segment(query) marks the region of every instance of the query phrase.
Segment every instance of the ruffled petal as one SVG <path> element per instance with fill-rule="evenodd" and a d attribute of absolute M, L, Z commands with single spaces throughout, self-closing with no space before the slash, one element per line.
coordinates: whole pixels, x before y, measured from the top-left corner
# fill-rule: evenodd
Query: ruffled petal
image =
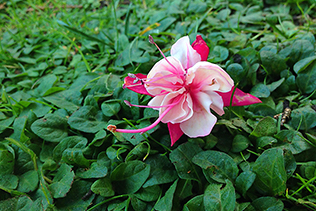
<path fill-rule="evenodd" d="M 184 69 L 188 69 L 198 62 L 201 61 L 201 57 L 199 53 L 195 50 L 194 50 L 190 44 L 190 41 L 188 36 L 187 36 L 180 38 L 171 48 L 171 56 L 177 58 L 181 63 L 184 68 Z"/>
<path fill-rule="evenodd" d="M 151 107 L 163 106 L 160 108 L 155 108 L 153 109 L 159 110 L 159 115 L 161 115 L 168 107 L 172 107 L 172 109 L 166 114 L 162 120 L 162 122 L 167 123 L 169 122 L 174 123 L 178 123 L 186 120 L 192 116 L 193 110 L 193 105 L 192 100 L 190 95 L 188 95 L 184 94 L 185 89 L 184 88 L 180 89 L 180 90 L 163 95 L 157 96 L 150 100 L 151 101 L 147 104 Z"/>
<path fill-rule="evenodd" d="M 210 108 L 214 111 L 219 115 L 223 115 L 224 114 L 224 110 L 223 109 L 224 105 L 223 101 L 221 97 L 218 93 L 214 92 L 211 92 L 207 94 L 209 95 L 212 100 L 212 105 L 211 103 Z"/>
<path fill-rule="evenodd" d="M 237 88 L 235 90 L 232 102 L 232 106 L 244 106 L 258 103 L 262 103 L 262 101 L 258 98 L 248 93 L 244 93 L 244 92 Z M 234 87 L 232 87 L 232 89 L 228 92 L 225 93 L 221 92 L 216 92 L 222 97 L 224 104 L 224 106 L 230 106 L 230 102 L 232 93 L 233 93 Z"/>
<path fill-rule="evenodd" d="M 187 79 L 186 81 L 188 85 L 192 88 L 197 92 L 205 90 L 212 91 L 229 92 L 234 84 L 234 82 L 228 74 L 221 68 L 217 65 L 207 62 L 198 62 L 198 63 L 188 70 Z"/>
<path fill-rule="evenodd" d="M 197 35 L 196 38 L 196 39 L 192 44 L 193 49 L 197 51 L 199 53 L 201 57 L 201 61 L 206 61 L 208 57 L 209 53 L 209 48 L 206 43 L 203 39 L 201 35 Z"/>
<path fill-rule="evenodd" d="M 172 57 L 167 57 L 167 59 L 163 59 L 156 63 L 152 69 L 150 71 L 147 76 L 147 80 L 145 86 L 145 87 L 150 94 L 154 96 L 162 93 L 166 93 L 174 91 L 180 88 L 179 86 L 176 86 L 176 84 L 183 84 L 184 76 L 185 71 L 184 70 L 181 64 L 176 58 Z"/>
<path fill-rule="evenodd" d="M 201 93 L 196 93 L 194 97 L 192 97 L 194 100 L 194 112 L 191 118 L 184 122 L 180 123 L 180 127 L 183 132 L 188 136 L 192 138 L 198 137 L 202 137 L 208 135 L 209 135 L 215 124 L 217 120 L 217 119 L 210 111 L 210 106 L 212 103 L 212 99 L 206 93 L 200 92 Z"/>
<path fill-rule="evenodd" d="M 137 80 L 137 78 L 140 79 L 146 79 L 147 77 L 146 75 L 139 73 L 135 74 L 133 74 L 137 77 L 126 76 L 124 80 L 124 84 L 123 88 L 128 88 L 128 89 L 140 94 L 148 95 L 152 96 L 154 96 L 149 93 L 148 94 L 147 90 L 141 80 Z"/>
<path fill-rule="evenodd" d="M 172 93 L 171 93 L 167 95 L 166 96 L 162 105 L 167 105 L 171 103 L 169 102 L 177 102 L 177 104 L 173 106 L 173 108 L 166 114 L 162 120 L 163 123 L 171 122 L 172 124 L 179 123 L 185 121 L 190 118 L 193 114 L 193 103 L 190 95 L 185 94 L 181 94 L 176 97 L 177 98 L 172 98 Z M 160 113 L 161 113 L 167 108 L 161 108 Z"/>
<path fill-rule="evenodd" d="M 171 140 L 171 145 L 172 147 L 174 143 L 183 135 L 183 131 L 181 130 L 180 125 L 179 123 L 175 124 L 169 123 L 167 124 L 168 126 L 169 132 Z"/>

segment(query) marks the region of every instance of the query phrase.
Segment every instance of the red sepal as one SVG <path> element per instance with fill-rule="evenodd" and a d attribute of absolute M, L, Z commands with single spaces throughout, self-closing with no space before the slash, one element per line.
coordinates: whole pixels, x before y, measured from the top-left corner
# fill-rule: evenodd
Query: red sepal
<path fill-rule="evenodd" d="M 235 90 L 232 102 L 232 106 L 242 106 L 254 104 L 258 103 L 262 103 L 262 101 L 258 98 L 248 93 L 244 93 L 244 92 L 237 88 Z M 232 93 L 234 89 L 234 86 L 233 86 L 230 92 L 224 93 L 220 92 L 216 92 L 222 97 L 224 103 L 224 107 L 229 106 L 230 106 L 230 102 Z"/>
<path fill-rule="evenodd" d="M 193 49 L 197 51 L 199 53 L 201 57 L 201 61 L 207 61 L 207 60 L 209 53 L 209 48 L 206 43 L 203 39 L 201 35 L 197 35 L 196 38 L 196 39 L 192 44 Z"/>
<path fill-rule="evenodd" d="M 174 124 L 173 124 L 169 122 L 168 124 L 167 122 L 168 127 L 171 140 L 171 146 L 173 146 L 173 145 L 183 134 L 183 132 L 180 127 L 180 123 Z"/>
<path fill-rule="evenodd" d="M 123 88 L 128 88 L 128 89 L 140 94 L 149 95 L 153 97 L 152 95 L 148 93 L 144 85 L 141 80 L 137 80 L 137 78 L 140 79 L 146 79 L 147 77 L 146 75 L 139 73 L 133 75 L 137 76 L 135 77 L 127 76 L 124 80 L 124 84 Z"/>

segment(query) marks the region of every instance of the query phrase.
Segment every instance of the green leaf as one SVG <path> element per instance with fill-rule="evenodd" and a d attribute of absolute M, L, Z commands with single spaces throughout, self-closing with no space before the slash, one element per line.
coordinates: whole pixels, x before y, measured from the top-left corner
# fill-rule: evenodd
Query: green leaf
<path fill-rule="evenodd" d="M 66 90 L 65 88 L 61 87 L 53 87 L 49 89 L 43 94 L 43 96 L 47 96 L 52 94 L 58 92 Z"/>
<path fill-rule="evenodd" d="M 27 172 L 20 176 L 19 180 L 19 184 L 17 190 L 23 192 L 27 193 L 30 192 L 34 191 L 37 187 L 39 182 L 38 174 L 37 171 L 33 170 L 29 171 L 27 171 Z"/>
<path fill-rule="evenodd" d="M 98 112 L 95 107 L 91 106 L 84 106 L 79 109 L 79 110 L 75 112 L 70 116 L 68 120 L 68 124 L 73 128 L 87 133 L 95 133 L 99 131 L 107 126 L 107 122 L 103 122 L 102 113 L 101 115 L 99 110 Z"/>
<path fill-rule="evenodd" d="M 36 59 L 35 59 L 28 57 L 22 57 L 18 58 L 19 61 L 30 64 L 36 64 Z"/>
<path fill-rule="evenodd" d="M 90 165 L 90 161 L 85 158 L 83 154 L 83 149 L 77 148 L 69 148 L 65 150 L 62 155 L 62 160 L 66 162 L 66 163 L 71 165 L 76 164 L 79 166 L 84 167 L 89 167 Z"/>
<path fill-rule="evenodd" d="M 24 211 L 31 210 L 33 202 L 28 196 L 24 195 L 22 196 L 18 196 L 5 200 L 0 201 L 0 210 L 3 211 L 11 210 L 14 211 Z"/>
<path fill-rule="evenodd" d="M 55 75 L 51 74 L 48 75 L 42 78 L 41 79 L 39 82 L 39 86 L 33 91 L 40 96 L 44 96 L 45 93 L 50 89 L 51 89 L 57 80 L 57 77 Z"/>
<path fill-rule="evenodd" d="M 282 211 L 284 207 L 284 206 L 283 202 L 279 199 L 277 199 L 273 197 L 262 197 L 258 198 L 252 202 L 252 206 L 254 207 L 256 211 L 266 211 L 270 210 L 277 211 Z"/>
<path fill-rule="evenodd" d="M 53 179 L 52 184 L 49 185 L 49 188 L 52 194 L 53 198 L 61 198 L 66 196 L 66 195 L 69 191 L 73 182 L 75 175 L 73 171 L 70 166 L 64 163 L 64 164 L 61 165 Z"/>
<path fill-rule="evenodd" d="M 111 174 L 111 179 L 112 183 L 115 188 L 115 192 L 122 193 L 134 193 L 140 189 L 149 176 L 150 172 L 150 166 L 140 161 L 136 160 L 134 161 L 130 161 L 125 163 L 121 163 L 120 165 L 115 168 Z"/>
<path fill-rule="evenodd" d="M 14 121 L 16 117 L 14 116 L 11 117 L 0 121 L 0 133 L 1 133 L 11 125 Z"/>
<path fill-rule="evenodd" d="M 316 61 L 314 60 L 311 64 L 307 66 L 304 70 L 299 72 L 296 79 L 296 84 L 302 93 L 307 94 L 309 94 L 313 92 L 316 88 L 316 82 L 315 84 L 316 78 Z"/>
<path fill-rule="evenodd" d="M 90 88 L 89 93 L 88 91 L 88 96 L 93 96 L 101 93 L 104 94 L 108 94 L 107 81 L 111 75 L 107 74 L 106 74 L 101 77 L 96 79 L 98 79 L 95 83 L 94 79 L 87 83 L 85 87 L 83 88 Z"/>
<path fill-rule="evenodd" d="M 260 54 L 260 56 L 262 64 L 268 72 L 268 74 L 277 75 L 279 75 L 281 71 L 287 68 L 286 62 L 285 62 L 284 58 L 280 57 L 279 55 L 274 53 L 270 51 L 261 51 Z"/>
<path fill-rule="evenodd" d="M 246 194 L 246 193 L 253 184 L 255 180 L 256 176 L 256 174 L 250 171 L 244 171 L 246 172 L 242 172 L 236 179 L 236 188 L 245 198 Z"/>
<path fill-rule="evenodd" d="M 101 152 L 98 156 L 97 161 L 92 163 L 89 169 L 85 169 L 85 171 L 78 171 L 76 172 L 76 176 L 87 179 L 90 178 L 99 178 L 104 177 L 106 176 L 111 165 L 111 161 L 110 160 L 105 153 L 106 152 Z"/>
<path fill-rule="evenodd" d="M 292 152 L 288 150 L 284 150 L 284 155 L 283 153 L 284 158 L 284 162 L 285 168 L 287 175 L 288 180 L 290 178 L 291 178 L 296 169 L 297 166 L 295 158 L 292 153 Z"/>
<path fill-rule="evenodd" d="M 160 155 L 154 155 L 148 157 L 145 162 L 146 164 L 150 165 L 151 169 L 150 174 L 148 179 L 143 186 L 145 188 L 151 186 L 168 183 L 172 182 L 177 179 L 177 173 L 174 168 L 170 161 L 166 156 Z"/>
<path fill-rule="evenodd" d="M 123 101 L 125 100 L 135 105 L 139 105 L 138 94 L 127 89 L 125 89 L 120 93 L 119 98 L 120 99 Z M 140 117 L 140 110 L 138 107 L 134 106 L 131 107 L 126 105 L 124 102 L 124 104 L 122 106 L 121 112 L 123 112 L 125 113 L 127 118 L 131 118 L 135 120 L 138 120 Z M 152 108 L 151 110 L 153 110 Z"/>
<path fill-rule="evenodd" d="M 174 150 L 170 153 L 169 158 L 174 165 L 178 174 L 178 176 L 182 179 L 192 179 L 198 181 L 200 181 L 200 171 L 198 167 L 192 162 L 192 158 L 197 154 L 202 151 L 202 149 L 196 145 L 189 142 L 186 143 L 181 145 Z"/>
<path fill-rule="evenodd" d="M 262 136 L 256 139 L 256 143 L 258 148 L 263 148 L 267 146 L 272 146 L 272 145 L 277 143 L 278 142 L 277 139 L 274 138 L 270 136 Z"/>
<path fill-rule="evenodd" d="M 93 145 L 97 147 L 101 146 L 104 140 L 106 140 L 103 138 L 105 138 L 107 134 L 105 130 L 102 130 L 98 131 L 95 135 L 94 139 L 92 141 L 89 145 L 89 146 Z"/>
<path fill-rule="evenodd" d="M 31 128 L 34 133 L 43 139 L 50 142 L 59 142 L 64 138 L 68 136 L 67 126 L 68 126 L 66 117 L 62 117 L 56 114 L 52 114 L 50 113 L 46 115 L 44 116 L 46 117 L 36 120 L 31 126 Z"/>
<path fill-rule="evenodd" d="M 17 118 L 16 118 L 13 124 L 13 127 L 14 131 L 12 135 L 10 137 L 16 140 L 18 140 L 22 142 L 24 142 L 23 139 L 24 137 L 25 139 L 25 135 L 24 131 L 27 121 L 27 116 L 21 116 Z"/>
<path fill-rule="evenodd" d="M 159 211 L 170 211 L 172 210 L 173 200 L 175 192 L 177 185 L 178 180 L 176 180 L 170 187 L 166 192 L 164 196 L 158 201 L 154 208 Z"/>
<path fill-rule="evenodd" d="M 308 143 L 300 132 L 291 130 L 282 130 L 274 136 L 281 142 L 280 147 L 286 149 L 290 151 L 294 154 L 298 154 L 302 152 L 311 148 L 312 146 Z"/>
<path fill-rule="evenodd" d="M 279 195 L 283 194 L 286 188 L 286 183 L 287 177 L 284 165 L 283 151 L 279 148 L 273 148 L 264 151 L 257 159 L 254 164 L 253 169 L 257 176 L 255 182 L 255 188 L 260 192 L 264 194 L 275 195 Z"/>
<path fill-rule="evenodd" d="M 18 185 L 18 182 L 19 178 L 15 175 L 9 174 L 5 174 L 7 175 L 2 175 L 0 178 L 0 187 L 4 187 L 8 189 L 16 189 Z"/>
<path fill-rule="evenodd" d="M 314 161 L 308 161 L 310 162 L 303 163 L 300 168 L 300 170 L 302 177 L 309 179 L 307 180 L 312 180 L 316 175 L 316 162 Z"/>
<path fill-rule="evenodd" d="M 108 101 L 103 102 L 101 106 L 102 111 L 105 116 L 110 117 L 117 114 L 120 111 L 121 107 L 121 106 L 118 100 L 106 100 Z"/>
<path fill-rule="evenodd" d="M 298 61 L 304 59 L 308 57 L 314 56 L 315 52 L 314 46 L 309 40 L 297 39 L 299 40 L 295 40 L 295 42 L 291 45 L 291 49 L 289 57 L 289 59 L 293 64 Z"/>
<path fill-rule="evenodd" d="M 235 82 L 239 82 L 243 80 L 247 72 L 244 69 L 241 65 L 237 63 L 232 63 L 234 64 L 230 64 L 227 68 L 226 71 L 231 77 Z"/>
<path fill-rule="evenodd" d="M 87 207 L 90 206 L 95 196 L 94 194 L 88 194 L 90 190 L 92 183 L 92 182 L 85 180 L 75 180 L 72 185 L 72 187 L 65 197 L 57 200 L 56 201 L 55 205 L 57 209 L 62 211 L 71 210 L 87 210 Z"/>
<path fill-rule="evenodd" d="M 74 90 L 64 90 L 66 91 L 62 91 L 48 95 L 42 98 L 47 101 L 60 108 L 66 109 L 67 110 L 72 113 L 79 109 L 79 105 L 78 105 L 71 101 L 71 96 L 77 98 L 75 99 L 79 100 L 81 96 L 81 93 L 78 91 Z"/>
<path fill-rule="evenodd" d="M 110 179 L 106 177 L 99 179 L 94 182 L 91 187 L 91 190 L 95 193 L 100 195 L 104 197 L 110 197 L 114 195 L 115 193 L 112 187 L 112 185 Z"/>
<path fill-rule="evenodd" d="M 15 153 L 13 149 L 7 144 L 1 143 L 0 141 L 0 175 L 1 177 L 7 174 L 11 174 L 13 172 L 15 163 Z"/>
<path fill-rule="evenodd" d="M 269 88 L 266 85 L 259 83 L 257 84 L 251 89 L 250 94 L 255 96 L 259 98 L 266 98 L 270 96 L 270 92 Z"/>
<path fill-rule="evenodd" d="M 297 61 L 293 67 L 294 72 L 297 74 L 304 71 L 308 66 L 316 60 L 316 56 L 310 56 L 312 57 L 308 57 L 298 61 L 298 63 Z"/>
<path fill-rule="evenodd" d="M 210 183 L 212 184 L 208 185 L 204 193 L 203 198 L 204 209 L 207 211 L 215 211 L 222 210 L 221 203 L 221 194 L 220 189 L 222 185 L 223 184 Z"/>
<path fill-rule="evenodd" d="M 279 86 L 280 88 L 280 85 L 284 82 L 285 78 L 281 78 L 281 79 L 270 84 L 266 85 L 270 92 L 272 92 L 278 88 Z"/>
<path fill-rule="evenodd" d="M 235 194 L 235 190 L 232 183 L 228 180 L 226 180 L 226 184 L 224 188 L 222 188 L 222 184 L 217 184 L 213 183 L 208 186 L 207 187 L 204 193 L 203 202 L 205 211 L 217 211 L 221 210 L 222 211 L 227 211 L 234 210 L 235 208 L 236 199 Z"/>
<path fill-rule="evenodd" d="M 76 34 L 80 35 L 88 39 L 88 40 L 95 41 L 101 43 L 105 45 L 107 45 L 107 43 L 103 42 L 105 41 L 99 39 L 95 37 L 85 33 L 82 31 L 75 28 L 71 27 L 67 24 L 60 20 L 56 20 L 58 24 L 62 26 Z"/>
<path fill-rule="evenodd" d="M 291 115 L 291 120 L 287 123 L 292 127 L 296 129 L 303 130 L 307 130 L 312 128 L 316 126 L 316 112 L 309 106 L 304 106 L 306 107 L 302 107 L 292 110 Z"/>
<path fill-rule="evenodd" d="M 267 116 L 269 117 L 265 117 L 259 121 L 259 122 L 256 126 L 253 131 L 250 135 L 258 138 L 262 136 L 269 136 L 275 134 L 277 131 L 276 124 L 276 120 L 271 117 Z"/>
<path fill-rule="evenodd" d="M 145 211 L 147 208 L 147 210 L 150 209 L 146 206 L 150 204 L 148 204 L 139 199 L 135 197 L 134 196 L 131 200 L 131 203 L 134 210 Z"/>
<path fill-rule="evenodd" d="M 258 104 L 252 105 L 251 104 L 250 109 L 254 114 L 262 116 L 274 116 L 277 112 L 272 108 L 266 104 L 260 103 Z M 267 97 L 266 99 L 268 99 Z"/>
<path fill-rule="evenodd" d="M 109 211 L 121 211 L 126 209 L 126 207 L 128 207 L 130 202 L 129 201 L 128 199 L 122 202 L 120 201 L 115 201 L 113 202 L 107 207 Z"/>
<path fill-rule="evenodd" d="M 52 108 L 46 105 L 44 105 L 40 103 L 35 102 L 37 103 L 31 103 L 28 107 L 27 105 L 27 110 L 29 110 L 34 113 L 34 116 L 38 117 L 42 117 L 48 113 L 51 109 Z"/>
<path fill-rule="evenodd" d="M 231 151 L 234 152 L 240 152 L 244 150 L 249 146 L 250 142 L 245 136 L 239 134 L 235 136 L 233 140 Z"/>
<path fill-rule="evenodd" d="M 148 202 L 155 201 L 160 197 L 161 193 L 161 188 L 157 185 L 153 186 L 151 186 L 144 188 L 144 187 L 142 188 L 134 194 L 133 195 L 142 200 Z"/>
<path fill-rule="evenodd" d="M 218 19 L 222 20 L 222 21 L 226 20 L 229 15 L 230 15 L 231 11 L 228 7 L 227 9 L 224 9 L 220 10 L 220 13 L 219 11 L 216 17 Z"/>
<path fill-rule="evenodd" d="M 173 17 L 168 17 L 166 18 L 160 22 L 159 21 L 160 25 L 160 26 L 156 28 L 156 30 L 162 32 L 166 30 L 170 25 L 174 23 L 177 19 Z"/>
<path fill-rule="evenodd" d="M 228 179 L 232 181 L 234 181 L 236 178 L 238 174 L 238 168 L 236 164 L 232 158 L 228 155 L 222 152 L 210 150 L 206 151 L 204 151 L 199 153 L 193 157 L 192 162 L 201 167 L 206 178 L 210 183 L 214 180 L 220 183 L 224 183 Z"/>
<path fill-rule="evenodd" d="M 211 50 L 210 57 L 210 62 L 217 63 L 223 61 L 227 59 L 229 55 L 229 52 L 227 48 L 220 46 L 215 46 L 213 50 L 212 52 Z"/>
<path fill-rule="evenodd" d="M 59 144 L 54 148 L 53 152 L 53 156 L 55 160 L 59 161 L 62 157 L 63 152 L 67 149 L 70 148 L 82 148 L 82 149 L 86 146 L 87 142 L 88 142 L 86 138 L 79 136 L 70 136 L 61 140 Z"/>
<path fill-rule="evenodd" d="M 184 211 L 205 211 L 204 206 L 201 206 L 202 203 L 203 205 L 203 201 L 204 195 L 198 195 L 191 199 L 184 205 L 183 210 Z"/>

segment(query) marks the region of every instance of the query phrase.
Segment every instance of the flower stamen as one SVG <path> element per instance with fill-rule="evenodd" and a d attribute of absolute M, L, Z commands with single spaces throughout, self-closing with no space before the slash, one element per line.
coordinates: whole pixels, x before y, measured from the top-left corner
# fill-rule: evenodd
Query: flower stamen
<path fill-rule="evenodd" d="M 161 108 L 166 107 L 173 106 L 179 103 L 179 101 L 177 101 L 177 102 L 166 105 L 157 106 L 153 106 L 139 105 L 131 104 L 129 101 L 125 100 L 124 101 L 124 102 L 127 106 L 132 107 L 132 106 L 136 107 L 147 108 Z"/>
<path fill-rule="evenodd" d="M 153 37 L 150 35 L 149 36 L 149 41 L 150 43 L 155 45 L 161 54 L 167 62 L 175 71 L 175 72 L 170 71 L 171 70 L 167 70 L 169 71 L 172 73 L 177 75 L 177 69 L 174 65 L 170 63 L 164 54 L 159 47 L 154 41 Z"/>
<path fill-rule="evenodd" d="M 173 107 L 174 106 L 170 106 L 164 111 L 154 123 L 144 128 L 138 129 L 132 129 L 134 130 L 128 129 L 116 129 L 118 128 L 114 125 L 109 125 L 106 129 L 112 132 L 129 133 L 141 133 L 141 134 L 148 131 L 149 130 L 155 127 L 162 119 Z"/>

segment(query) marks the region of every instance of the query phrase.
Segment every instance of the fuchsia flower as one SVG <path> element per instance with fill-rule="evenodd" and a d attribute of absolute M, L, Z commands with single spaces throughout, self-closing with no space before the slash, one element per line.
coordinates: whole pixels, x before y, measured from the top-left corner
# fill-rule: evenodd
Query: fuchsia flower
<path fill-rule="evenodd" d="M 124 87 L 141 94 L 149 95 L 153 97 L 148 104 L 148 106 L 143 106 L 133 105 L 126 101 L 129 106 L 148 107 L 159 110 L 159 118 L 151 125 L 145 128 L 133 130 L 123 129 L 118 129 L 112 125 L 108 126 L 108 130 L 113 132 L 132 133 L 143 133 L 153 128 L 160 122 L 167 123 L 171 139 L 171 146 L 184 134 L 193 138 L 209 135 L 217 120 L 216 116 L 211 113 L 210 108 L 219 115 L 224 115 L 223 107 L 230 105 L 231 96 L 234 89 L 234 82 L 228 74 L 219 66 L 206 61 L 209 53 L 209 49 L 202 37 L 198 35 L 191 47 L 188 35 L 181 38 L 171 47 L 171 56 L 165 57 L 150 35 L 150 42 L 156 45 L 164 58 L 155 64 L 147 76 L 143 74 L 129 74 L 124 81 Z M 232 106 L 248 105 L 261 102 L 259 99 L 249 94 L 243 93 L 240 89 L 236 89 L 232 101 Z"/>

